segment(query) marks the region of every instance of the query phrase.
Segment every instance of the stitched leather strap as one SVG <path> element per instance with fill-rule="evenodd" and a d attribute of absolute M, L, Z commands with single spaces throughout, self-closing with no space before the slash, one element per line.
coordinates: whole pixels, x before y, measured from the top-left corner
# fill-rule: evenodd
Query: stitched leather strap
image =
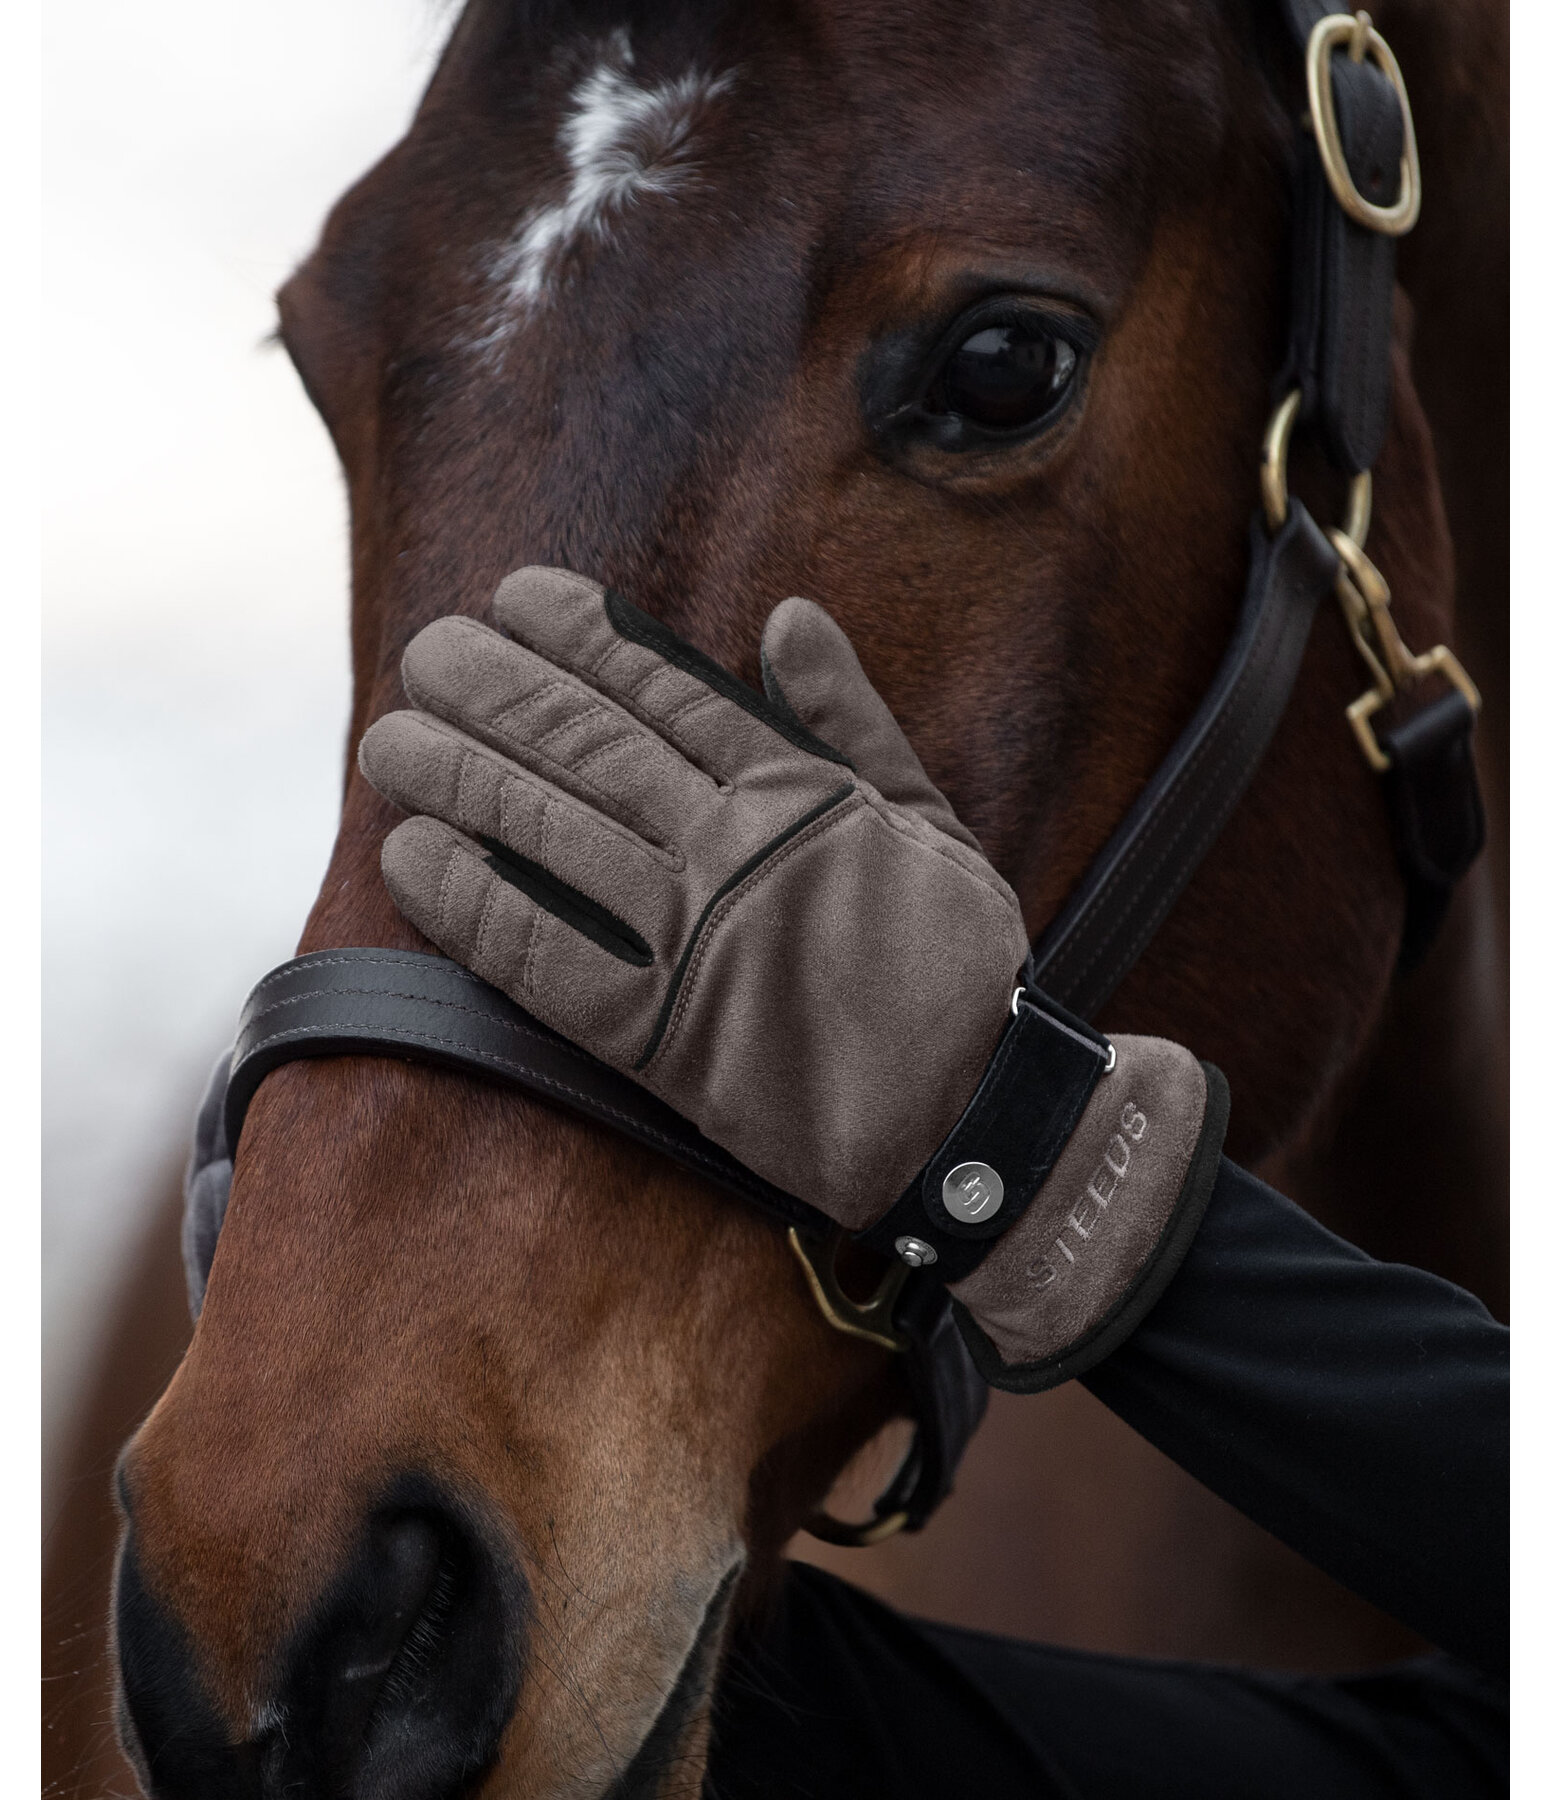
<path fill-rule="evenodd" d="M 1248 787 L 1295 686 L 1313 616 L 1332 585 L 1339 559 L 1302 505 L 1292 498 L 1284 527 L 1271 541 L 1258 523 L 1253 527 L 1251 572 L 1237 628 L 1216 676 L 1196 714 L 1062 910 L 1034 948 L 1032 963 L 1038 985 L 1077 1015 L 1095 1017 L 1155 934 Z"/>
<path fill-rule="evenodd" d="M 1361 226 L 1344 211 L 1330 187 L 1313 135 L 1301 131 L 1295 184 L 1291 330 L 1287 365 L 1278 386 L 1301 390 L 1300 421 L 1315 430 L 1328 461 L 1348 479 L 1372 467 L 1387 433 L 1396 239 Z M 1335 118 L 1353 180 L 1362 196 L 1376 205 L 1390 206 L 1399 195 L 1404 145 L 1404 114 L 1395 88 L 1371 59 L 1358 63 L 1342 52 L 1330 58 L 1330 76 Z M 1344 7 L 1286 5 L 1300 48 L 1319 19 Z"/>
<path fill-rule="evenodd" d="M 822 1234 L 834 1229 L 827 1217 L 753 1173 L 646 1090 L 549 1030 L 484 981 L 443 957 L 381 948 L 345 948 L 312 953 L 282 965 L 260 981 L 243 1008 L 226 1083 L 223 1150 L 234 1156 L 249 1103 L 265 1075 L 287 1062 L 315 1056 L 393 1054 L 537 1093 L 657 1150 L 779 1222 Z M 879 1518 L 903 1511 L 907 1530 L 919 1530 L 950 1491 L 962 1453 L 983 1415 L 989 1395 L 951 1318 L 948 1296 L 939 1285 L 915 1281 L 896 1306 L 893 1318 L 908 1339 L 904 1364 L 917 1431 L 909 1452 L 875 1510 Z"/>
<path fill-rule="evenodd" d="M 907 1236 L 927 1243 L 937 1254 L 930 1275 L 943 1284 L 960 1281 L 984 1260 L 1001 1236 L 1023 1217 L 1065 1146 L 1111 1057 L 1108 1040 L 1028 987 L 970 1103 L 951 1133 L 897 1202 L 859 1240 L 883 1256 L 893 1255 L 898 1239 Z M 947 1213 L 942 1197 L 943 1178 L 959 1163 L 988 1163 L 1004 1182 L 1004 1192 L 993 1214 L 982 1222 L 960 1220 Z"/>
<path fill-rule="evenodd" d="M 643 1088 L 541 1025 L 486 982 L 442 956 L 376 948 L 346 948 L 307 954 L 277 968 L 258 984 L 243 1007 L 233 1052 L 225 1106 L 226 1141 L 235 1148 L 252 1094 L 269 1071 L 289 1061 L 316 1056 L 397 1053 L 405 1058 L 508 1083 L 542 1095 L 657 1150 L 781 1222 L 814 1231 L 829 1230 L 829 1221 L 807 1204 L 764 1181 Z"/>

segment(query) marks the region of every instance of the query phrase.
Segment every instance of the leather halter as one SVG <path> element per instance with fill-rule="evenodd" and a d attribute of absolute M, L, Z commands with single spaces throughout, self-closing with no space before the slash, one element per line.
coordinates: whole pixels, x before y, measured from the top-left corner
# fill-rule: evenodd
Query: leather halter
<path fill-rule="evenodd" d="M 1280 0 L 1285 18 L 1306 56 L 1313 133 L 1304 133 L 1297 176 L 1292 341 L 1266 443 L 1265 514 L 1251 525 L 1251 568 L 1233 640 L 1196 714 L 1030 956 L 1029 980 L 1080 1016 L 1096 1015 L 1155 935 L 1251 782 L 1294 688 L 1316 607 L 1334 590 L 1374 686 L 1347 710 L 1359 741 L 1384 783 L 1408 899 L 1402 966 L 1418 961 L 1483 840 L 1483 817 L 1471 756 L 1477 695 L 1445 646 L 1413 658 L 1387 616 L 1387 589 L 1362 548 L 1371 504 L 1370 467 L 1386 434 L 1395 236 L 1412 222 L 1420 188 L 1407 100 L 1394 58 L 1363 16 L 1339 14 L 1315 0 Z M 869 1522 L 849 1526 L 820 1515 L 808 1528 L 836 1542 L 871 1543 L 899 1528 L 918 1531 L 950 1489 L 961 1454 L 984 1412 L 987 1394 L 951 1321 L 946 1289 L 930 1270 L 893 1269 L 870 1303 L 849 1300 L 833 1276 L 834 1227 L 812 1208 L 748 1170 L 652 1095 L 534 1020 L 496 990 L 443 957 L 356 947 L 301 956 L 264 977 L 244 1007 L 223 1100 L 225 1155 L 234 1154 L 249 1101 L 267 1072 L 297 1058 L 358 1053 L 406 1057 L 508 1084 L 570 1108 L 667 1156 L 785 1226 L 825 1315 L 837 1327 L 903 1353 L 916 1429 L 912 1447 Z M 1345 530 L 1324 532 L 1285 488 L 1285 443 L 1298 416 L 1354 488 Z M 1423 678 L 1439 672 L 1452 684 L 1442 698 L 1416 704 Z M 1398 722 L 1380 732 L 1371 721 L 1393 705 Z"/>

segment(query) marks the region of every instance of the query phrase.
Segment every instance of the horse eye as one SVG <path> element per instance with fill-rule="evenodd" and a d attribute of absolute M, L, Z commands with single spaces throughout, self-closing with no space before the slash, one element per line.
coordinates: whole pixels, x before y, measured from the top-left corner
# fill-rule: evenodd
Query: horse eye
<path fill-rule="evenodd" d="M 923 410 L 929 415 L 954 416 L 988 432 L 1022 432 L 1055 412 L 1070 389 L 1079 364 L 1079 349 L 1043 322 L 1029 319 L 984 325 L 962 340 L 942 364 L 924 399 Z"/>

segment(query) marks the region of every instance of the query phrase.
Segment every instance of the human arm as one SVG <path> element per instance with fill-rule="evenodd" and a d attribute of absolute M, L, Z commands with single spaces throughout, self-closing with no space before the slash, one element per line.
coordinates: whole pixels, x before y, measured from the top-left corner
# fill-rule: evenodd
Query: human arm
<path fill-rule="evenodd" d="M 1376 1261 L 1334 1235 L 1269 1186 L 1223 1160 L 1210 1204 L 1174 1280 L 1126 1344 L 1081 1379 L 1096 1396 L 1178 1464 L 1319 1567 L 1444 1649 L 1494 1674 L 1506 1668 L 1508 1601 L 1508 1333 L 1473 1296 L 1422 1270 Z"/>

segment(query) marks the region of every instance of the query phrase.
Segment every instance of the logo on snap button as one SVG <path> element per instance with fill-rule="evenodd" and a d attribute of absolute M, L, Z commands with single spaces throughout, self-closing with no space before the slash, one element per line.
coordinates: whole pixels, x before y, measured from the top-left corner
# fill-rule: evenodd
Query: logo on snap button
<path fill-rule="evenodd" d="M 951 1217 L 963 1223 L 982 1223 L 996 1214 L 1002 1203 L 1004 1192 L 1002 1180 L 993 1168 L 981 1162 L 969 1161 L 957 1165 L 947 1173 L 942 1185 L 943 1204 Z"/>

